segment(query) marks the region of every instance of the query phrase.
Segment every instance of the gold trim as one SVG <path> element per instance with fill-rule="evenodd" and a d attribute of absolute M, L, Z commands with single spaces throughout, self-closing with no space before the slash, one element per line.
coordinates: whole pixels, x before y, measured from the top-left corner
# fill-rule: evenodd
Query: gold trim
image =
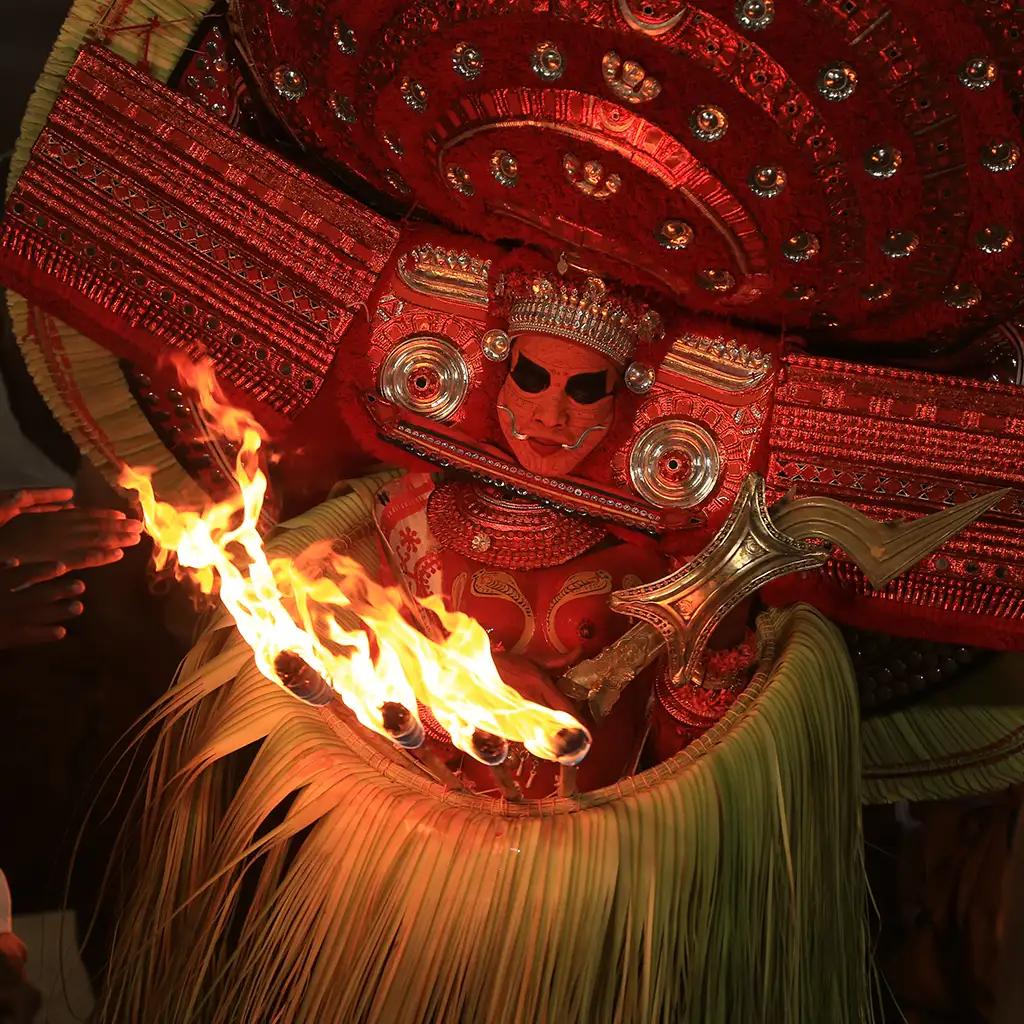
<path fill-rule="evenodd" d="M 676 340 L 663 360 L 661 369 L 698 380 L 723 391 L 739 393 L 751 390 L 760 385 L 773 369 L 773 360 L 771 355 L 721 337 L 713 338 L 687 333 Z"/>
<path fill-rule="evenodd" d="M 445 140 L 438 148 L 434 160 L 438 175 L 443 179 L 446 158 L 449 151 L 484 132 L 539 128 L 596 147 L 633 163 L 637 151 L 635 147 L 588 125 L 561 123 L 521 114 L 498 117 L 485 122 L 471 124 Z M 745 278 L 752 276 L 750 264 L 741 236 L 702 198 L 679 181 L 678 167 L 669 168 L 658 162 L 656 154 L 648 154 L 652 160 L 643 171 L 665 186 L 667 190 L 678 194 L 705 219 L 727 247 L 740 274 Z M 525 222 L 536 214 L 506 203 L 484 204 L 488 210 Z M 711 170 L 680 142 L 678 147 L 689 156 L 704 175 L 711 176 Z M 654 130 L 657 126 L 636 114 L 632 115 Z M 539 221 L 535 226 L 550 232 L 552 226 Z M 614 106 L 611 100 L 594 99 L 598 103 Z M 720 190 L 726 187 L 715 178 Z M 620 257 L 621 262 L 629 264 L 625 258 Z"/>
<path fill-rule="evenodd" d="M 554 335 L 597 350 L 622 368 L 631 360 L 638 342 L 663 337 L 664 331 L 659 315 L 650 308 L 637 315 L 609 292 L 601 278 L 591 276 L 580 287 L 547 277 L 537 277 L 523 293 L 511 292 L 507 326 L 508 334 L 514 338 L 524 333 L 533 332 Z M 505 286 L 503 278 L 497 289 L 499 293 Z"/>
<path fill-rule="evenodd" d="M 644 67 L 636 61 L 622 59 L 616 51 L 612 50 L 606 53 L 602 60 L 602 71 L 604 79 L 610 90 L 617 98 L 634 105 L 645 103 L 655 99 L 661 92 L 661 83 L 653 76 L 648 74 Z"/>
<path fill-rule="evenodd" d="M 596 160 L 583 161 L 576 154 L 567 152 L 563 156 L 562 166 L 565 179 L 583 195 L 599 200 L 604 200 L 618 193 L 622 184 L 621 177 L 615 173 L 606 174 L 602 164 Z"/>
<path fill-rule="evenodd" d="M 622 690 L 648 665 L 662 653 L 665 645 L 662 635 L 648 623 L 638 623 L 592 658 L 581 661 L 567 671 L 558 681 L 559 689 L 573 700 L 590 702 L 596 716 L 598 706 L 606 711 L 617 699 Z"/>
<path fill-rule="evenodd" d="M 989 492 L 939 512 L 910 521 L 879 522 L 834 499 L 813 496 L 778 503 L 774 518 L 777 527 L 791 537 L 824 539 L 841 548 L 865 575 L 874 589 L 881 589 L 902 573 L 936 550 L 947 540 L 996 506 L 1009 492 L 1009 487 Z"/>
<path fill-rule="evenodd" d="M 400 258 L 397 267 L 399 279 L 410 289 L 418 293 L 484 308 L 488 306 L 488 277 L 491 261 L 472 256 L 465 251 L 461 252 L 432 245 L 428 243 L 413 249 Z"/>
<path fill-rule="evenodd" d="M 674 30 L 692 9 L 688 3 L 679 3 L 679 11 L 659 21 L 646 20 L 639 17 L 635 13 L 629 0 L 618 0 L 619 11 L 627 24 L 631 29 L 645 35 L 657 38 Z"/>
<path fill-rule="evenodd" d="M 644 621 L 660 633 L 668 650 L 673 682 L 703 683 L 702 660 L 706 646 L 718 625 L 744 599 L 775 578 L 821 566 L 831 555 L 831 548 L 788 537 L 775 526 L 766 503 L 764 479 L 752 473 L 744 480 L 729 517 L 708 546 L 685 566 L 658 581 L 612 594 L 611 608 Z"/>

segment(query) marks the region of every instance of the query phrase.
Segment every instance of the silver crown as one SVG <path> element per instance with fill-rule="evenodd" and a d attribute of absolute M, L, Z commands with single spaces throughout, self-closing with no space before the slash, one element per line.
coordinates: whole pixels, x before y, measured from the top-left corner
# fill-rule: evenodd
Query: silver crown
<path fill-rule="evenodd" d="M 528 331 L 557 336 L 596 349 L 621 367 L 630 362 L 638 341 L 656 340 L 664 334 L 660 318 L 654 310 L 644 308 L 638 309 L 610 294 L 604 282 L 596 277 L 589 277 L 579 286 L 538 276 L 519 294 L 510 289 L 508 332 L 513 337 Z"/>

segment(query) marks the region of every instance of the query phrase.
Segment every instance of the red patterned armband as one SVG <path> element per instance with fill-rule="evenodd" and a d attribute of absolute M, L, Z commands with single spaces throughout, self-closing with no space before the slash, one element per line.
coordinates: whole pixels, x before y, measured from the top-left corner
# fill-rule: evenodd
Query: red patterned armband
<path fill-rule="evenodd" d="M 834 617 L 859 627 L 924 638 L 996 648 L 1024 648 L 1024 391 L 1021 387 L 804 357 L 790 357 L 776 400 L 770 433 L 769 488 L 775 498 L 793 489 L 799 494 L 822 494 L 842 500 L 881 520 L 916 517 L 1002 486 L 1014 488 L 993 512 L 958 535 L 927 560 L 880 591 L 874 591 L 856 567 L 839 553 L 819 573 L 778 582 L 768 593 L 773 601 L 807 598 Z"/>
<path fill-rule="evenodd" d="M 266 413 L 289 421 L 303 409 L 323 384 L 341 338 L 356 311 L 365 303 L 397 239 L 397 230 L 373 212 L 245 137 L 100 47 L 91 46 L 80 53 L 11 196 L 0 231 L 0 280 L 123 357 L 150 368 L 164 351 L 210 355 L 227 387 L 246 395 Z"/>

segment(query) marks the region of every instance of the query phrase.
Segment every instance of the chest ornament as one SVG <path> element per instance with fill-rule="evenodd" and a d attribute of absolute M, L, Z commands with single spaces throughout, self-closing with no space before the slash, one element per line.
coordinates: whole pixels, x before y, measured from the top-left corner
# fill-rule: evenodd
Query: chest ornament
<path fill-rule="evenodd" d="M 606 538 L 608 532 L 600 525 L 544 506 L 531 499 L 512 496 L 492 487 L 460 482 L 449 482 L 439 486 L 430 496 L 427 515 L 431 532 L 441 547 L 495 568 L 512 569 L 533 569 L 564 564 L 584 554 Z"/>

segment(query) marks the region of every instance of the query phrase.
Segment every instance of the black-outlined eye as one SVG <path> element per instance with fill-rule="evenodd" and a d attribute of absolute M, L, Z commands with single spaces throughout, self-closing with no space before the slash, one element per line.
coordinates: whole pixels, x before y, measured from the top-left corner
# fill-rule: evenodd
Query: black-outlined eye
<path fill-rule="evenodd" d="M 534 394 L 542 392 L 550 386 L 551 380 L 549 372 L 541 366 L 520 353 L 518 354 L 510 375 L 515 384 L 524 392 Z"/>
<path fill-rule="evenodd" d="M 576 402 L 580 404 L 593 404 L 601 400 L 609 394 L 607 378 L 607 371 L 599 371 L 574 375 L 568 379 L 565 390 L 567 395 Z"/>

